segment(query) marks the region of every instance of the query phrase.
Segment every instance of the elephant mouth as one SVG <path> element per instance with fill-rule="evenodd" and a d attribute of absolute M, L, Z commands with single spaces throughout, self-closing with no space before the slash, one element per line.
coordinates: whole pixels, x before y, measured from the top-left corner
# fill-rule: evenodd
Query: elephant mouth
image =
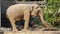
<path fill-rule="evenodd" d="M 37 15 L 31 15 L 31 17 L 40 17 Z"/>

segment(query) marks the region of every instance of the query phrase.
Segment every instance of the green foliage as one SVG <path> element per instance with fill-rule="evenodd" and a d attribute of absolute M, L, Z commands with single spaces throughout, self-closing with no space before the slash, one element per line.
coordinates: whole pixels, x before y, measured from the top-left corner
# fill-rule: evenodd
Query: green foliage
<path fill-rule="evenodd" d="M 58 21 L 58 19 L 60 19 L 59 17 L 60 17 L 60 16 L 57 17 L 58 14 L 58 9 L 60 8 L 60 0 L 47 0 L 46 7 L 44 8 L 44 16 L 45 16 L 45 18 L 47 22 L 52 24 L 55 25 L 55 22 Z M 60 21 L 60 20 L 59 20 Z"/>
<path fill-rule="evenodd" d="M 23 1 L 23 2 L 27 1 L 31 1 L 29 0 L 17 0 L 19 1 Z"/>

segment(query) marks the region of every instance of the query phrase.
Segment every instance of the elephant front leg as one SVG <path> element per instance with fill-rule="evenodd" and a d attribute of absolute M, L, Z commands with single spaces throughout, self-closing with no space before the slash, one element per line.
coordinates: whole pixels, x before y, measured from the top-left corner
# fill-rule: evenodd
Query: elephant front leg
<path fill-rule="evenodd" d="M 24 13 L 24 18 L 25 22 L 23 31 L 27 31 L 29 26 L 29 16 L 30 18 L 29 12 L 26 11 L 25 15 Z"/>
<path fill-rule="evenodd" d="M 27 31 L 28 30 L 29 24 L 29 16 L 24 16 L 25 24 L 24 25 L 24 29 L 22 30 Z"/>

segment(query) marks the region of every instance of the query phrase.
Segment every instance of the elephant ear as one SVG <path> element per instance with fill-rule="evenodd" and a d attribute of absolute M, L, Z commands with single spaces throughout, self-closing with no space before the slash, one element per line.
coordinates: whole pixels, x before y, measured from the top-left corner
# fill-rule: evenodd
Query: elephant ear
<path fill-rule="evenodd" d="M 37 5 L 33 5 L 32 8 L 32 10 L 39 8 Z"/>

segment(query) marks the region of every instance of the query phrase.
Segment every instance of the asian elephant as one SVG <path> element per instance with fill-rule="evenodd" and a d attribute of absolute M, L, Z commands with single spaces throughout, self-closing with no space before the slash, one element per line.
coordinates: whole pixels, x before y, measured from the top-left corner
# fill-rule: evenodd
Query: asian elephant
<path fill-rule="evenodd" d="M 30 16 L 38 16 L 41 20 L 44 26 L 45 26 L 50 29 L 51 28 L 46 22 L 43 17 L 42 9 L 40 8 L 38 4 L 16 4 L 14 5 L 13 5 L 9 7 L 8 8 L 6 12 L 6 15 L 10 21 L 13 29 L 13 31 L 18 31 L 16 28 L 16 24 L 15 26 L 16 21 L 23 19 L 25 20 L 24 29 L 22 30 L 27 30 L 29 26 L 29 20 Z"/>

